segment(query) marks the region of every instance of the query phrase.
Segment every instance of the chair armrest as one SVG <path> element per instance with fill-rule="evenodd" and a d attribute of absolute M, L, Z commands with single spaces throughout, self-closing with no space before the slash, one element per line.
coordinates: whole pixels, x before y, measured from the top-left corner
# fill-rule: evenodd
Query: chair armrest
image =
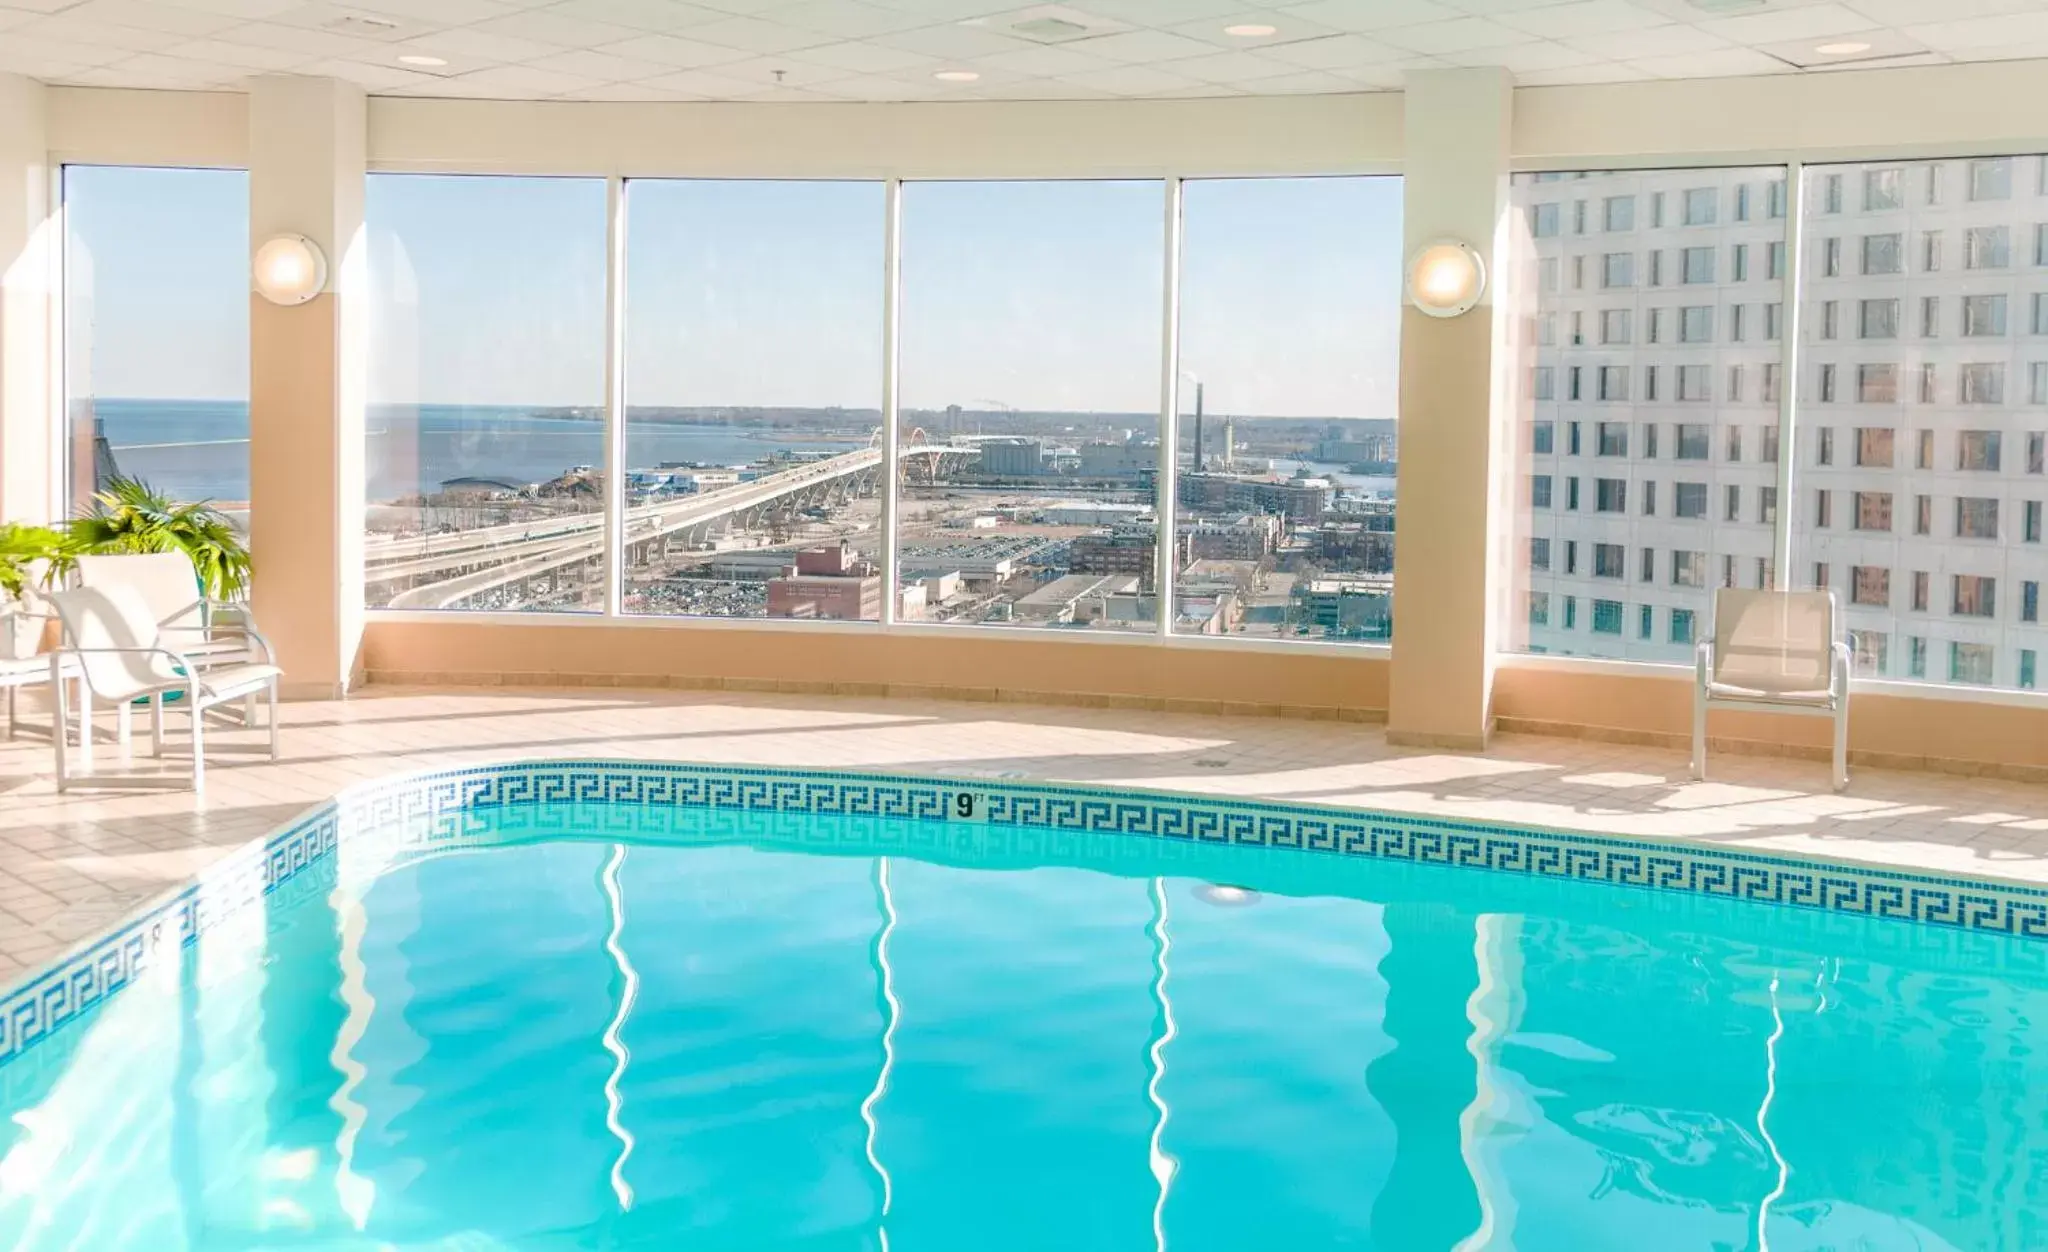
<path fill-rule="evenodd" d="M 1848 643 L 1837 640 L 1831 646 L 1832 669 L 1831 680 L 1831 687 L 1838 699 L 1845 697 L 1852 682 L 1853 670 L 1853 653 Z"/>
<path fill-rule="evenodd" d="M 242 638 L 261 658 L 261 663 L 269 664 L 274 663 L 274 652 L 266 637 L 254 628 L 253 623 L 247 621 L 243 624 L 223 626 L 217 625 L 172 625 L 158 627 L 160 634 L 180 633 L 195 634 L 210 638 Z"/>
<path fill-rule="evenodd" d="M 200 670 L 183 654 L 171 649 L 155 647 L 109 648 L 84 648 L 66 646 L 50 652 L 52 669 L 55 674 L 65 657 L 79 658 L 94 655 L 162 656 L 168 658 L 176 668 L 182 672 L 182 682 L 174 680 L 135 692 L 136 696 L 152 690 L 168 690 L 182 685 L 196 690 Z M 82 679 L 95 694 L 100 694 L 92 685 L 89 669 L 81 663 L 79 670 Z"/>

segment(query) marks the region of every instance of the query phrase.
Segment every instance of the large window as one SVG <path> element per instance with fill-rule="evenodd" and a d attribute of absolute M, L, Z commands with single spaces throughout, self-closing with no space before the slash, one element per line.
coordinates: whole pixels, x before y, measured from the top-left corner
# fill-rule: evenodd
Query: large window
<path fill-rule="evenodd" d="M 1157 488 L 1165 234 L 1165 188 L 1153 181 L 918 182 L 903 186 L 901 207 L 900 430 L 903 445 L 897 575 L 905 616 L 948 623 L 1133 630 L 1155 630 L 1160 527 Z"/>
<path fill-rule="evenodd" d="M 634 181 L 626 189 L 624 610 L 629 613 L 873 621 L 882 617 L 881 443 L 884 193 L 882 183 L 774 181 Z"/>
<path fill-rule="evenodd" d="M 243 171 L 68 165 L 64 174 L 68 507 L 81 510 L 113 473 L 137 478 L 181 501 L 209 500 L 245 524 L 249 485 L 248 179 Z"/>
<path fill-rule="evenodd" d="M 1519 569 L 1520 591 L 1567 604 L 1589 599 L 1592 613 L 1510 614 L 1505 623 L 1511 646 L 1531 651 L 1668 661 L 1689 661 L 1696 623 L 1709 621 L 1712 588 L 1766 586 L 1771 579 L 1779 437 L 1775 376 L 1782 349 L 1775 337 L 1783 291 L 1774 267 L 1749 263 L 1750 256 L 1780 256 L 1786 240 L 1784 219 L 1737 207 L 1776 202 L 1781 169 L 1751 168 L 1517 176 L 1512 195 L 1531 221 L 1544 203 L 1586 200 L 1650 204 L 1625 252 L 1612 237 L 1524 239 L 1530 273 L 1558 262 L 1566 275 L 1594 265 L 1605 276 L 1638 275 L 1640 283 L 1570 283 L 1524 291 L 1516 312 L 1526 322 L 1516 341 L 1522 366 L 1565 381 L 1545 394 L 1523 389 L 1516 481 L 1564 480 L 1553 496 L 1566 506 L 1539 510 L 1518 499 L 1514 519 L 1517 537 L 1566 554 L 1548 569 Z M 1634 341 L 1593 331 L 1631 323 L 1646 330 Z M 1683 213 L 1655 213 L 1658 203 L 1683 205 Z"/>
<path fill-rule="evenodd" d="M 1401 184 L 1397 178 L 1333 178 L 1188 181 L 1184 183 L 1180 337 L 1181 391 L 1175 631 L 1265 638 L 1384 642 L 1390 635 L 1395 526 L 1396 405 L 1401 254 Z"/>
<path fill-rule="evenodd" d="M 602 180 L 377 174 L 368 178 L 366 208 L 370 282 L 367 486 L 366 600 L 372 606 L 425 609 L 602 610 L 604 602 L 606 185 Z"/>
<path fill-rule="evenodd" d="M 1918 195 L 1885 207 L 1865 225 L 1851 207 L 1827 228 L 1853 234 L 1899 232 L 1916 241 L 1916 265 L 1830 277 L 1815 266 L 1804 275 L 1805 327 L 1826 302 L 1882 303 L 1920 311 L 1908 326 L 1888 318 L 1884 336 L 1828 341 L 1809 334 L 1802 343 L 1800 426 L 1854 428 L 1858 455 L 1822 465 L 1803 457 L 1795 468 L 1803 507 L 1791 511 L 1798 580 L 1856 589 L 1843 598 L 1850 628 L 1861 641 L 1901 639 L 1900 647 L 1859 646 L 1856 665 L 1863 676 L 2010 686 L 2019 682 L 2022 656 L 2048 646 L 2048 631 L 2026 616 L 2021 587 L 2048 577 L 2048 554 L 2027 537 L 2028 507 L 2048 498 L 2038 461 L 2021 454 L 2048 432 L 2048 388 L 2035 387 L 2036 363 L 2048 360 L 2034 310 L 2048 280 L 2031 246 L 2048 205 L 2040 193 L 2042 158 L 1890 164 L 1908 187 L 1962 186 L 1970 193 L 1932 203 Z M 1826 371 L 1897 377 L 1897 387 L 1837 389 L 1829 399 L 1821 382 Z M 1825 494 L 1856 501 L 1853 525 L 1818 526 L 1816 503 Z M 1842 173 L 1861 183 L 1879 166 L 1807 167 L 1809 205 L 1818 179 Z"/>

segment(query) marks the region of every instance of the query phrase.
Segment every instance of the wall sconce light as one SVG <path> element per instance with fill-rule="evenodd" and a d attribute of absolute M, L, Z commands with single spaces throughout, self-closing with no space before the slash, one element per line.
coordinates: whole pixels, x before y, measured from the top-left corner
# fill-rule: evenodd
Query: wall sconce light
<path fill-rule="evenodd" d="M 327 280 L 327 262 L 320 248 L 311 240 L 295 233 L 271 237 L 256 250 L 252 263 L 252 280 L 257 292 L 271 303 L 288 306 L 306 303 L 321 293 Z"/>
<path fill-rule="evenodd" d="M 1461 315 L 1475 307 L 1486 289 L 1486 272 L 1483 257 L 1469 245 L 1454 239 L 1438 239 L 1425 244 L 1410 257 L 1407 268 L 1406 293 L 1409 300 L 1418 310 L 1432 317 L 1447 318 Z"/>

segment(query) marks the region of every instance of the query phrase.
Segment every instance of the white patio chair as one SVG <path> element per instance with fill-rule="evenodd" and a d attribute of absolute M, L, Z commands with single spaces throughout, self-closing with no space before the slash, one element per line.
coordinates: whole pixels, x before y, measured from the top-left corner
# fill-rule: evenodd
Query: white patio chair
<path fill-rule="evenodd" d="M 1824 590 L 1797 592 L 1756 591 L 1722 588 L 1715 593 L 1711 637 L 1697 648 L 1692 774 L 1697 780 L 1706 778 L 1707 714 L 1711 705 L 1738 705 L 1771 712 L 1803 712 L 1832 716 L 1834 723 L 1832 780 L 1835 791 L 1846 787 L 1850 649 L 1838 636 L 1838 616 L 1833 593 Z"/>
<path fill-rule="evenodd" d="M 190 718 L 194 792 L 204 796 L 204 713 L 209 708 L 261 694 L 268 698 L 269 758 L 278 758 L 277 682 L 282 670 L 270 663 L 237 663 L 202 669 L 176 648 L 173 636 L 158 624 L 149 605 L 133 586 L 83 587 L 49 597 L 63 625 L 63 644 L 48 660 L 54 681 L 67 660 L 76 664 L 81 677 L 80 704 L 81 737 L 89 739 L 91 701 L 108 700 L 124 710 L 137 699 L 150 698 L 153 755 L 162 756 L 164 734 L 164 696 L 180 693 Z M 56 735 L 56 779 L 58 792 L 67 790 L 69 775 L 66 735 Z M 57 725 L 68 724 L 63 683 L 57 680 Z"/>
<path fill-rule="evenodd" d="M 245 662 L 268 663 L 272 660 L 267 643 L 256 629 L 247 604 L 211 600 L 204 595 L 190 559 L 181 551 L 128 554 L 85 555 L 76 558 L 76 583 L 83 588 L 125 586 L 137 590 L 156 624 L 179 635 L 179 652 L 203 666 Z"/>

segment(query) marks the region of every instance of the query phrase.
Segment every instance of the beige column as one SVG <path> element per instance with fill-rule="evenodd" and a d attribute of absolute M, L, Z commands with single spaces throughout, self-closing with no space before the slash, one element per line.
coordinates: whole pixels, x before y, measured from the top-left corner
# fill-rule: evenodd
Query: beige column
<path fill-rule="evenodd" d="M 62 463 L 56 407 L 60 397 L 56 293 L 62 233 L 53 211 L 53 172 L 48 161 L 44 85 L 20 76 L 0 74 L 0 521 L 47 522 L 62 512 Z"/>
<path fill-rule="evenodd" d="M 1490 730 L 1498 557 L 1492 537 L 1496 493 L 1492 477 L 1501 448 L 1505 392 L 1496 386 L 1496 361 L 1503 334 L 1491 280 L 1483 303 L 1461 317 L 1432 318 L 1404 303 L 1401 340 L 1397 549 L 1388 737 L 1393 742 L 1459 748 L 1483 747 Z M 1512 102 L 1512 79 L 1497 67 L 1418 72 L 1409 76 L 1404 97 L 1404 236 L 1408 256 L 1427 241 L 1446 237 L 1466 242 L 1483 253 L 1491 279 L 1507 206 L 1507 160 Z"/>
<path fill-rule="evenodd" d="M 332 698 L 345 694 L 360 670 L 365 372 L 363 208 L 366 104 L 359 88 L 330 79 L 266 75 L 252 80 L 250 106 L 251 251 L 276 234 L 301 234 L 318 244 L 328 260 L 327 289 L 305 305 L 278 306 L 251 292 L 251 532 L 256 617 L 278 652 L 288 699 Z"/>

